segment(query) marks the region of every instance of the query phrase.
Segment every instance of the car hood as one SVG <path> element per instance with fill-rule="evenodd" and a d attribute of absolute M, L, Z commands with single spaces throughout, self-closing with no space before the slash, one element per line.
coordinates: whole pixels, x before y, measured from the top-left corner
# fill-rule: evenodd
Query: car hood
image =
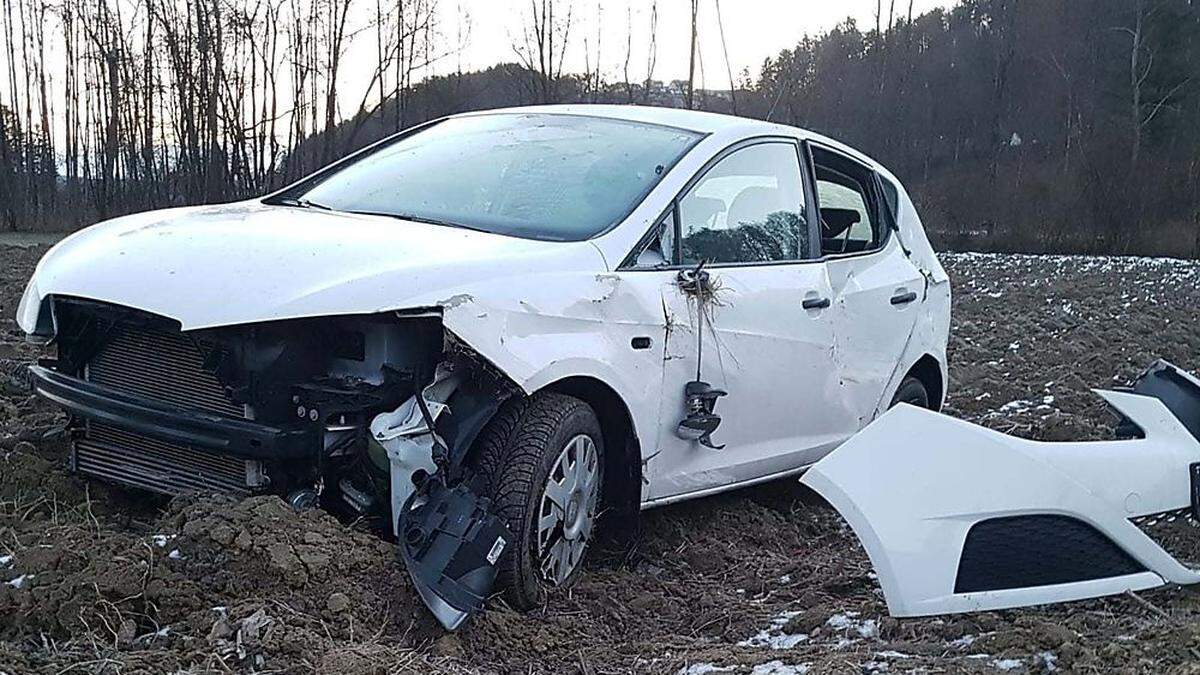
<path fill-rule="evenodd" d="M 602 256 L 591 244 L 536 241 L 404 220 L 245 202 L 218 206 L 194 207 L 135 214 L 90 227 L 61 241 L 40 262 L 17 312 L 21 328 L 32 333 L 42 299 L 49 295 L 76 296 L 135 308 L 179 320 L 185 330 L 290 318 L 377 312 L 452 302 L 457 289 L 478 288 L 483 281 L 496 292 L 513 294 L 542 274 L 607 271 Z"/>

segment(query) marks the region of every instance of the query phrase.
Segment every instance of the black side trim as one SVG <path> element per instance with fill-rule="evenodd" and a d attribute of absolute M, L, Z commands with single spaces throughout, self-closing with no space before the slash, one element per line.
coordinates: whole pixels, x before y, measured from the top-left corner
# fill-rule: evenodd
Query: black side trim
<path fill-rule="evenodd" d="M 956 578 L 955 593 L 962 593 L 1033 587 L 1121 576 L 1145 571 L 1145 567 L 1091 525 L 1077 519 L 1060 515 L 1028 515 L 996 518 L 982 521 L 972 526 L 965 540 Z"/>
<path fill-rule="evenodd" d="M 286 459 L 312 456 L 319 446 L 314 427 L 278 427 L 166 405 L 135 395 L 114 390 L 40 366 L 31 366 L 29 370 L 35 392 L 81 418 L 101 421 L 121 429 L 142 434 L 160 440 L 250 459 Z"/>
<path fill-rule="evenodd" d="M 1132 393 L 1158 398 L 1187 429 L 1193 436 L 1200 440 L 1200 387 L 1179 368 L 1164 360 L 1158 360 L 1153 363 L 1136 379 L 1131 388 Z M 1135 424 L 1126 418 L 1121 420 L 1117 435 L 1126 437 L 1142 435 Z"/>

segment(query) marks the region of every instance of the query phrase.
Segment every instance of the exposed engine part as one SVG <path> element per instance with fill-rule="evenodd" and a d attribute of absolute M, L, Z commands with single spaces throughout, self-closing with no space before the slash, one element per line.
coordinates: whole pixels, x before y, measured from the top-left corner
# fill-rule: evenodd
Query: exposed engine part
<path fill-rule="evenodd" d="M 302 488 L 289 493 L 286 499 L 287 503 L 297 510 L 308 510 L 316 507 L 319 503 L 320 496 L 315 488 Z"/>
<path fill-rule="evenodd" d="M 343 478 L 338 483 L 338 491 L 343 502 L 355 512 L 361 515 L 371 514 L 377 508 L 377 500 L 373 495 L 356 487 L 349 478 Z"/>
<path fill-rule="evenodd" d="M 30 369 L 37 393 L 61 404 L 72 414 L 73 462 L 78 470 L 132 486 L 172 494 L 197 491 L 243 494 L 272 491 L 298 510 L 324 506 L 353 517 L 390 521 L 421 595 L 447 627 L 455 627 L 482 605 L 495 577 L 495 563 L 509 538 L 502 524 L 487 512 L 490 503 L 474 494 L 464 461 L 475 439 L 506 398 L 520 389 L 467 348 L 448 338 L 438 315 L 403 316 L 381 315 L 303 319 L 185 332 L 173 320 L 128 308 L 72 298 L 54 298 L 59 356 Z"/>
<path fill-rule="evenodd" d="M 168 495 L 197 490 L 242 493 L 271 490 L 283 496 L 327 479 L 335 491 L 347 472 L 357 474 L 353 484 L 372 492 L 376 483 L 362 477 L 368 425 L 376 414 L 391 409 L 413 393 L 414 374 L 436 362 L 443 350 L 443 330 L 437 317 L 356 316 L 303 319 L 185 332 L 171 319 L 128 308 L 75 298 L 52 298 L 58 356 L 29 371 L 40 394 L 63 404 L 72 413 L 73 463 L 81 472 Z M 375 507 L 386 509 L 386 500 L 375 499 Z"/>
<path fill-rule="evenodd" d="M 694 269 L 679 271 L 677 282 L 681 290 L 696 300 L 697 308 L 696 379 L 685 384 L 684 399 L 685 418 L 677 425 L 676 434 L 682 439 L 697 442 L 710 449 L 721 450 L 725 445 L 716 445 L 711 437 L 721 423 L 721 417 L 715 413 L 716 399 L 727 395 L 726 391 L 714 388 L 702 379 L 702 366 L 704 331 L 709 322 L 712 306 L 716 301 L 717 287 L 708 272 L 703 269 L 706 261 L 701 261 Z"/>
<path fill-rule="evenodd" d="M 399 536 L 398 516 L 419 484 L 440 469 L 435 459 L 435 446 L 446 447 L 436 437 L 436 430 L 431 428 L 426 419 L 425 412 L 434 423 L 447 408 L 447 402 L 458 386 L 461 378 L 448 363 L 441 363 L 436 369 L 432 383 L 422 390 L 420 402 L 415 394 L 394 411 L 380 414 L 371 421 L 370 428 L 371 441 L 384 449 L 390 463 L 391 497 L 394 532 Z M 422 410 L 422 402 L 427 407 Z"/>

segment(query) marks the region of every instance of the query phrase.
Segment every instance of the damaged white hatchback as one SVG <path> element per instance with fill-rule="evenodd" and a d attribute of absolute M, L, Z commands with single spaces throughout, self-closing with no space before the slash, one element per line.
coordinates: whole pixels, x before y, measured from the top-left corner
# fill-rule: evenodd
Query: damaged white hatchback
<path fill-rule="evenodd" d="M 58 356 L 31 368 L 35 390 L 69 411 L 73 468 L 90 476 L 167 494 L 201 491 L 279 494 L 298 507 L 314 505 L 388 522 L 421 595 L 444 625 L 454 628 L 481 606 L 497 578 L 513 606 L 531 608 L 574 580 L 599 524 L 636 517 L 637 510 L 796 473 L 825 456 L 899 400 L 935 410 L 943 401 L 951 290 L 911 202 L 896 178 L 870 159 L 834 141 L 792 127 L 698 112 L 631 107 L 565 106 L 478 112 L 437 120 L 377 143 L 263 200 L 135 214 L 88 228 L 64 240 L 42 259 L 19 306 L 19 323 L 32 340 L 55 343 Z"/>

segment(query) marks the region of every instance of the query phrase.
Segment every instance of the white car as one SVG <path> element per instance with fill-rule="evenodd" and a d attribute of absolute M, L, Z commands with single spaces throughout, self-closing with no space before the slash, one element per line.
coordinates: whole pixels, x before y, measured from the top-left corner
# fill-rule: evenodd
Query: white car
<path fill-rule="evenodd" d="M 801 472 L 900 400 L 936 410 L 944 399 L 951 288 L 900 182 L 875 162 L 842 144 L 794 127 L 700 112 L 620 106 L 556 106 L 475 112 L 438 120 L 385 139 L 265 199 L 130 215 L 80 231 L 54 247 L 39 264 L 19 306 L 19 323 L 31 340 L 57 343 L 58 358 L 32 368 L 35 389 L 71 413 L 73 468 L 84 474 L 156 492 L 275 492 L 292 502 L 387 519 L 423 598 L 450 628 L 480 607 L 498 572 L 512 604 L 530 608 L 575 579 L 599 518 L 620 521 L 643 509 Z"/>

